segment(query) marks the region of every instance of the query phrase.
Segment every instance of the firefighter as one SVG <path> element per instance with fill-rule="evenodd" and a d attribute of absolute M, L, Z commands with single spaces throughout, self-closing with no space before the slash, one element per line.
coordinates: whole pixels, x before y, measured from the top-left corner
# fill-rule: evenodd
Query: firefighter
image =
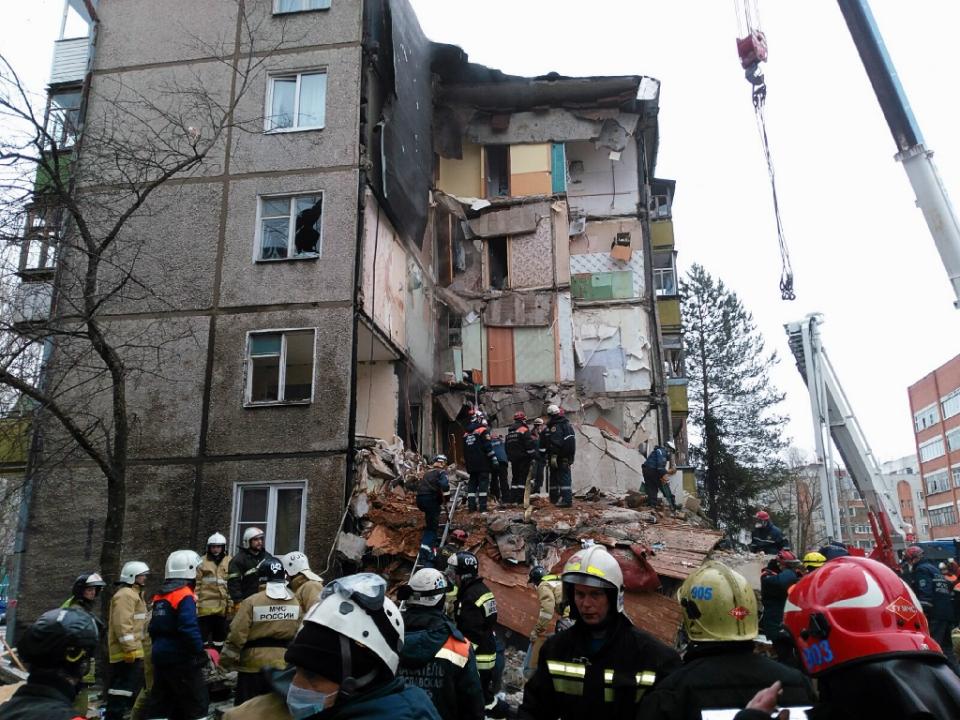
<path fill-rule="evenodd" d="M 95 619 L 90 613 L 78 608 L 60 608 L 45 612 L 26 630 L 17 645 L 18 656 L 27 666 L 29 673 L 26 682 L 19 687 L 9 700 L 0 706 L 0 720 L 80 720 L 73 705 L 77 691 L 82 685 L 98 646 L 99 634 Z"/>
<path fill-rule="evenodd" d="M 782 702 L 787 705 L 803 706 L 813 703 L 814 695 L 810 683 L 799 670 L 788 667 L 764 655 L 754 653 L 754 640 L 758 635 L 758 609 L 756 595 L 746 579 L 720 562 L 708 561 L 686 579 L 677 594 L 683 613 L 683 629 L 689 642 L 683 658 L 683 667 L 672 673 L 643 698 L 638 716 L 641 720 L 699 720 L 707 709 L 738 709 L 744 707 L 757 692 L 779 679 L 783 687 Z"/>
<path fill-rule="evenodd" d="M 219 651 L 222 647 L 225 640 L 228 628 L 227 616 L 232 611 L 232 602 L 227 587 L 228 569 L 232 558 L 225 553 L 226 539 L 221 533 L 214 533 L 207 540 L 206 551 L 196 577 L 196 590 L 200 631 L 205 642 Z"/>
<path fill-rule="evenodd" d="M 546 465 L 549 469 L 549 489 L 551 502 L 561 508 L 572 507 L 572 479 L 571 468 L 575 460 L 576 440 L 573 427 L 556 404 L 550 404 L 547 409 L 549 420 L 539 439 L 540 448 L 544 451 Z"/>
<path fill-rule="evenodd" d="M 510 502 L 515 503 L 523 502 L 527 480 L 537 453 L 537 440 L 528 423 L 524 412 L 520 411 L 514 414 L 513 418 L 514 422 L 508 429 L 505 441 L 506 454 L 511 466 L 511 475 Z"/>
<path fill-rule="evenodd" d="M 258 568 L 263 561 L 273 557 L 264 548 L 265 535 L 261 529 L 256 527 L 249 527 L 244 531 L 240 551 L 229 561 L 227 578 L 228 590 L 231 601 L 236 605 L 246 598 L 258 592 L 259 588 Z"/>
<path fill-rule="evenodd" d="M 679 509 L 670 488 L 668 478 L 675 470 L 670 456 L 677 451 L 673 442 L 668 441 L 665 448 L 657 444 L 642 464 L 641 468 L 649 507 L 654 508 L 659 506 L 658 494 L 661 490 L 670 504 L 671 509 L 675 512 Z"/>
<path fill-rule="evenodd" d="M 443 720 L 484 720 L 484 697 L 473 651 L 470 644 L 443 611 L 443 601 L 448 588 L 444 575 L 434 568 L 422 568 L 410 578 L 409 584 L 400 588 L 397 597 L 405 603 L 403 614 L 405 633 L 398 674 L 408 683 L 424 690 L 430 697 Z"/>
<path fill-rule="evenodd" d="M 581 720 L 585 718 L 602 718 L 606 720 L 634 720 L 640 701 L 649 690 L 682 663 L 677 652 L 634 626 L 623 612 L 624 595 L 623 574 L 615 558 L 602 546 L 592 545 L 577 552 L 566 563 L 562 577 L 564 596 L 575 625 L 549 638 L 542 648 L 535 674 L 525 686 L 518 717 L 524 720 Z"/>
<path fill-rule="evenodd" d="M 536 668 L 540 650 L 546 639 L 549 625 L 556 613 L 560 618 L 557 623 L 557 630 L 563 630 L 562 621 L 570 616 L 563 600 L 563 590 L 560 576 L 547 573 L 544 567 L 537 565 L 530 569 L 528 576 L 528 583 L 534 585 L 537 591 L 539 610 L 537 621 L 528 638 L 531 644 L 530 653 L 530 669 Z"/>
<path fill-rule="evenodd" d="M 749 548 L 752 552 L 763 552 L 769 555 L 775 555 L 781 550 L 787 547 L 788 543 L 780 529 L 772 523 L 768 512 L 761 510 L 755 514 L 755 524 L 752 533 Z"/>
<path fill-rule="evenodd" d="M 318 601 L 323 588 L 323 583 L 321 577 L 311 570 L 307 556 L 303 552 L 294 551 L 279 557 L 289 578 L 289 586 L 300 604 L 301 610 L 301 615 L 305 615 L 307 611 Z"/>
<path fill-rule="evenodd" d="M 784 610 L 790 588 L 799 581 L 800 563 L 790 550 L 781 550 L 760 573 L 761 597 L 763 612 L 759 625 L 760 630 L 772 644 L 779 660 L 792 664 L 792 645 L 782 626 Z"/>
<path fill-rule="evenodd" d="M 829 561 L 823 568 L 801 580 L 791 592 L 784 622 L 798 652 L 805 673 L 817 679 L 819 699 L 808 716 L 820 720 L 856 720 L 862 718 L 895 718 L 899 720 L 918 720 L 960 718 L 960 682 L 928 633 L 927 620 L 906 583 L 884 564 L 865 558 L 846 556 Z M 777 688 L 771 687 L 754 697 L 747 709 L 737 714 L 736 720 L 768 720 L 777 701 Z"/>
<path fill-rule="evenodd" d="M 543 433 L 545 426 L 545 421 L 540 417 L 536 417 L 533 422 L 532 435 L 536 443 L 536 452 L 534 458 L 534 480 L 531 495 L 536 494 L 540 494 L 542 490 L 545 472 L 546 458 L 546 453 L 540 446 L 540 438 Z"/>
<path fill-rule="evenodd" d="M 454 619 L 459 630 L 471 643 L 476 654 L 476 663 L 484 696 L 485 711 L 488 717 L 504 717 L 506 708 L 497 698 L 502 664 L 498 655 L 498 646 L 495 631 L 497 620 L 497 604 L 494 596 L 479 575 L 479 561 L 472 552 L 460 551 L 450 558 L 449 565 L 453 570 L 458 589 Z"/>
<path fill-rule="evenodd" d="M 439 521 L 445 495 L 449 492 L 449 480 L 445 470 L 447 459 L 445 455 L 439 454 L 434 457 L 430 468 L 419 482 L 417 488 L 416 505 L 424 514 L 424 530 L 420 541 L 419 558 L 418 564 L 422 566 L 432 562 L 435 558 L 438 550 L 436 546 L 439 539 Z"/>
<path fill-rule="evenodd" d="M 168 556 L 165 566 L 164 582 L 153 599 L 149 633 L 152 645 L 151 658 L 153 669 L 153 683 L 146 704 L 146 718 L 176 718 L 187 720 L 206 717 L 209 709 L 209 698 L 202 670 L 208 661 L 198 620 L 197 597 L 194 590 L 203 558 L 192 550 L 176 550 Z"/>
<path fill-rule="evenodd" d="M 915 545 L 907 548 L 904 553 L 904 559 L 910 568 L 907 581 L 914 591 L 927 618 L 931 637 L 940 645 L 951 667 L 956 668 L 956 660 L 953 650 L 951 634 L 953 619 L 953 607 L 952 588 L 933 562 L 925 558 L 921 547 Z"/>
<path fill-rule="evenodd" d="M 469 474 L 468 487 L 468 511 L 473 512 L 486 512 L 491 472 L 499 471 L 499 463 L 490 442 L 489 431 L 486 421 L 477 412 L 470 421 L 464 434 L 465 460 L 466 469 Z"/>
<path fill-rule="evenodd" d="M 498 464 L 491 470 L 491 481 L 490 496 L 497 500 L 499 505 L 510 504 L 511 500 L 508 457 L 503 436 L 492 432 L 490 440 L 491 445 Z"/>
<path fill-rule="evenodd" d="M 100 628 L 100 622 L 96 615 L 96 602 L 105 584 L 101 576 L 97 572 L 85 573 L 77 577 L 73 585 L 71 596 L 60 607 L 65 608 L 75 608 L 90 613 L 98 624 L 98 632 Z M 81 716 L 85 717 L 89 707 L 89 686 L 93 685 L 96 679 L 95 654 L 89 658 L 89 671 L 83 678 L 82 686 L 77 694 L 74 708 Z"/>
<path fill-rule="evenodd" d="M 302 617 L 300 603 L 287 586 L 285 570 L 280 560 L 271 557 L 262 561 L 256 577 L 263 577 L 265 588 L 242 601 L 232 622 L 221 658 L 221 666 L 226 670 L 238 670 L 235 705 L 239 705 L 252 697 L 269 692 L 270 688 L 261 672 L 265 668 L 285 668 L 284 655 L 287 647 L 297 632 Z"/>
<path fill-rule="evenodd" d="M 139 560 L 124 563 L 117 583 L 118 587 L 110 601 L 108 632 L 108 646 L 110 669 L 105 714 L 105 720 L 121 720 L 130 710 L 144 681 L 143 656 L 143 638 L 146 615 L 146 605 L 142 594 L 149 572 L 148 566 Z"/>

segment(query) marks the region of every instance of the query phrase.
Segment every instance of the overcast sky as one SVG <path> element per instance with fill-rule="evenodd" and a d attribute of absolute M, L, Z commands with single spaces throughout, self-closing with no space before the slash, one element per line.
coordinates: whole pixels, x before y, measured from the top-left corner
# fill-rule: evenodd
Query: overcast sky
<path fill-rule="evenodd" d="M 768 37 L 768 128 L 778 176 L 778 190 L 796 278 L 797 301 L 781 302 L 778 287 L 780 267 L 768 180 L 746 84 L 736 54 L 737 21 L 731 0 L 411 0 L 430 39 L 462 45 L 472 60 L 515 74 L 536 75 L 554 71 L 567 75 L 643 74 L 661 80 L 659 176 L 677 179 L 674 219 L 681 271 L 697 261 L 736 290 L 782 361 L 773 378 L 788 397 L 784 409 L 792 418 L 788 431 L 795 444 L 812 452 L 813 443 L 808 396 L 788 350 L 782 325 L 814 311 L 825 313 L 824 344 L 879 460 L 915 453 L 906 387 L 960 352 L 960 312 L 953 309 L 949 284 L 901 166 L 892 159 L 896 150 L 835 1 L 760 0 L 762 26 Z M 873 0 L 872 7 L 929 147 L 933 149 L 944 183 L 960 203 L 960 105 L 954 75 L 960 64 L 960 4 L 954 0 Z M 62 3 L 58 0 L 1 1 L 0 48 L 39 91 L 47 79 Z"/>

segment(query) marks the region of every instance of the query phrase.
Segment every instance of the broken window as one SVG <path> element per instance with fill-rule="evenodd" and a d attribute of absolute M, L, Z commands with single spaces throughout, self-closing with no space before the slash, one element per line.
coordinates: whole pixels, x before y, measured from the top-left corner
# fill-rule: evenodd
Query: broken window
<path fill-rule="evenodd" d="M 278 331 L 249 333 L 248 340 L 247 404 L 312 402 L 314 365 L 314 329 L 302 330 Z"/>
<path fill-rule="evenodd" d="M 314 10 L 329 9 L 331 5 L 331 0 L 274 0 L 274 14 L 293 13 Z"/>
<path fill-rule="evenodd" d="M 76 141 L 80 118 L 81 90 L 77 88 L 55 92 L 50 95 L 46 130 L 48 138 L 45 144 L 60 149 L 71 147 Z"/>
<path fill-rule="evenodd" d="M 486 198 L 492 198 L 509 196 L 509 181 L 510 177 L 509 162 L 509 145 L 486 145 L 484 149 L 485 160 Z"/>
<path fill-rule="evenodd" d="M 489 286 L 494 289 L 501 290 L 508 288 L 509 283 L 508 241 L 506 237 L 489 239 L 486 243 L 488 252 Z"/>
<path fill-rule="evenodd" d="M 321 235 L 323 198 L 322 194 L 266 197 L 260 199 L 260 215 L 257 260 L 279 260 L 319 256 Z"/>
<path fill-rule="evenodd" d="M 305 482 L 293 483 L 245 484 L 237 485 L 235 499 L 236 517 L 234 527 L 234 540 L 242 538 L 244 531 L 252 526 L 264 531 L 264 541 L 265 549 L 272 554 L 282 554 L 297 550 L 303 546 Z"/>
<path fill-rule="evenodd" d="M 265 130 L 270 131 L 317 129 L 325 125 L 326 72 L 312 72 L 280 75 L 270 77 L 268 108 Z"/>

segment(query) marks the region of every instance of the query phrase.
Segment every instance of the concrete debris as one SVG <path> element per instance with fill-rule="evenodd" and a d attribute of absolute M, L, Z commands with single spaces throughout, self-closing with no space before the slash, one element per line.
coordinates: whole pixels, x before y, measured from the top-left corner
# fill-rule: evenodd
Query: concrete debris
<path fill-rule="evenodd" d="M 354 563 L 360 563 L 367 546 L 367 542 L 363 537 L 353 534 L 344 532 L 340 532 L 338 536 L 337 545 L 337 551 L 346 559 Z"/>

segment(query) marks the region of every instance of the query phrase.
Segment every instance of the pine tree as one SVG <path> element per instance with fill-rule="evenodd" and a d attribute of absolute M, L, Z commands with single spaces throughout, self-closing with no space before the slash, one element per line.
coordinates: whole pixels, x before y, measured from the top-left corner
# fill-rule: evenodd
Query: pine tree
<path fill-rule="evenodd" d="M 681 284 L 681 291 L 690 412 L 688 423 L 699 442 L 692 443 L 690 457 L 701 471 L 708 514 L 717 525 L 733 534 L 740 528 L 750 526 L 757 496 L 784 481 L 785 466 L 780 456 L 787 444 L 782 433 L 786 418 L 775 411 L 785 396 L 772 385 L 769 371 L 779 362 L 776 353 L 768 351 L 752 317 L 735 293 L 696 263 Z"/>

